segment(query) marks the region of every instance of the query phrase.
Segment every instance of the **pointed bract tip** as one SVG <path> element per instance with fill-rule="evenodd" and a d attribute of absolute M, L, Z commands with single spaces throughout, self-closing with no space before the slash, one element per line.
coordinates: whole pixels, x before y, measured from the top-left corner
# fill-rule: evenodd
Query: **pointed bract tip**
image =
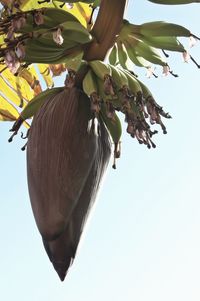
<path fill-rule="evenodd" d="M 55 270 L 56 270 L 57 273 L 61 281 L 65 281 L 64 280 L 67 274 L 68 269 L 70 266 L 72 262 L 71 257 L 70 260 L 66 262 L 62 261 L 64 262 L 60 261 L 62 262 L 52 262 Z"/>
<path fill-rule="evenodd" d="M 66 276 L 66 275 L 67 274 L 62 271 L 57 271 L 59 277 L 62 282 L 63 282 Z"/>
<path fill-rule="evenodd" d="M 67 273 L 67 269 L 63 267 L 59 266 L 57 268 L 54 264 L 54 267 L 61 281 L 63 282 L 65 278 Z"/>

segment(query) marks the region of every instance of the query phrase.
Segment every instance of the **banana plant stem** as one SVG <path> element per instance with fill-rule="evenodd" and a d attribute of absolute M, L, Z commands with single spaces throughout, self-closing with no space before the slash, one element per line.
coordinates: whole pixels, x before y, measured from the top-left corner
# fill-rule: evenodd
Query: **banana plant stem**
<path fill-rule="evenodd" d="M 125 10 L 126 0 L 102 0 L 100 6 L 99 12 L 95 23 L 91 33 L 94 37 L 94 39 L 91 43 L 86 46 L 85 52 L 84 59 L 88 61 L 97 59 L 102 60 L 104 59 L 108 51 L 113 45 L 120 30 L 121 24 L 123 20 L 124 10 Z"/>

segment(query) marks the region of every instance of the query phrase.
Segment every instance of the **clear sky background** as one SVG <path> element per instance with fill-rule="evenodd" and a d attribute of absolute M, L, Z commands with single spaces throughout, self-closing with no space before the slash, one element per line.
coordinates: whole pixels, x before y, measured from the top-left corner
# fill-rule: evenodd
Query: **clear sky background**
<path fill-rule="evenodd" d="M 31 211 L 26 180 L 26 154 L 20 150 L 23 142 L 18 136 L 12 144 L 7 143 L 11 124 L 0 123 L 0 168 L 0 235 L 1 239 L 0 256 L 0 300 L 9 301 L 39 301 L 43 300 L 54 301 L 111 301 L 148 301 L 200 301 L 200 191 L 199 187 L 200 171 L 200 141 L 199 137 L 200 95 L 200 71 L 192 63 L 184 64 L 181 54 L 171 55 L 170 64 L 173 71 L 179 74 L 179 78 L 163 77 L 161 68 L 155 69 L 160 78 L 145 79 L 145 70 L 137 71 L 152 90 L 158 102 L 172 115 L 173 119 L 165 122 L 169 132 L 166 136 L 160 132 L 155 139 L 157 146 L 156 150 L 148 150 L 124 133 L 122 141 L 122 157 L 118 162 L 116 171 L 109 168 L 100 192 L 97 204 L 94 209 L 75 260 L 64 282 L 61 283 L 46 254 Z M 163 20 L 175 22 L 186 26 L 196 34 L 200 34 L 199 19 L 200 5 L 174 6 L 167 7 L 153 4 L 145 0 L 130 0 L 126 17 L 133 22 L 140 23 L 155 20 Z M 200 62 L 200 43 L 191 52 Z M 185 46 L 190 43 L 184 38 Z"/>

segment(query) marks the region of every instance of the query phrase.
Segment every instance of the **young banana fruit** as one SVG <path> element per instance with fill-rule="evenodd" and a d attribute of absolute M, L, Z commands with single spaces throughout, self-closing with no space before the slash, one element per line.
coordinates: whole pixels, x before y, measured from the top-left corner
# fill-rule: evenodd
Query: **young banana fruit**
<path fill-rule="evenodd" d="M 117 53 L 117 48 L 116 44 L 114 44 L 109 55 L 109 62 L 111 65 L 115 65 L 116 64 L 118 60 Z"/>
<path fill-rule="evenodd" d="M 101 79 L 104 83 L 104 90 L 105 94 L 113 96 L 115 96 L 115 92 L 114 90 L 112 77 L 112 73 L 111 69 L 109 65 L 103 62 L 98 60 L 94 60 L 89 62 L 89 66 L 91 67 L 93 71 L 99 79 Z"/>
<path fill-rule="evenodd" d="M 128 82 L 128 84 L 129 88 L 134 96 L 137 97 L 137 95 L 141 95 L 142 93 L 142 89 L 140 84 L 138 80 L 133 74 L 126 70 L 122 70 L 123 73 L 124 71 L 124 75 L 126 75 Z"/>
<path fill-rule="evenodd" d="M 122 132 L 121 123 L 115 111 L 114 105 L 116 105 L 116 101 L 109 96 L 105 94 L 103 87 L 104 83 L 103 80 L 94 73 L 93 69 L 89 69 L 89 70 L 83 80 L 83 91 L 89 96 L 91 105 L 91 110 L 98 119 L 100 118 L 104 122 L 113 141 L 114 145 L 114 159 L 113 168 L 116 168 L 116 159 L 120 157 L 120 140 Z M 109 67 L 112 68 L 112 66 Z M 96 63 L 95 66 L 96 68 Z"/>
<path fill-rule="evenodd" d="M 172 36 L 181 37 L 179 36 L 185 37 L 189 37 L 191 36 L 191 32 L 186 28 L 180 25 L 172 23 L 168 23 L 163 21 L 153 21 L 155 22 L 150 22 L 140 25 L 140 34 L 141 34 L 148 37 L 149 36 Z"/>
<path fill-rule="evenodd" d="M 139 55 L 137 54 L 136 53 L 134 49 L 128 41 L 124 41 L 124 43 L 126 50 L 128 54 L 129 59 L 131 60 L 133 64 L 139 67 L 143 67 L 147 68 L 151 67 L 151 63 Z"/>
<path fill-rule="evenodd" d="M 189 37 L 195 39 L 200 39 L 186 28 L 182 26 L 177 24 L 160 21 L 150 22 L 139 25 L 129 23 L 127 20 L 124 20 L 120 33 L 117 39 L 119 44 L 120 40 L 122 45 L 124 45 L 129 58 L 135 65 L 139 66 L 143 66 L 149 69 L 148 62 L 160 65 L 164 67 L 168 65 L 165 58 L 169 56 L 163 51 L 165 50 L 175 51 L 183 53 L 183 57 L 186 51 L 184 47 L 177 38 L 180 37 Z M 166 57 L 162 57 L 161 53 L 159 53 L 157 49 L 162 49 L 165 56 Z M 194 60 L 196 59 L 191 58 L 192 60 L 197 66 L 199 69 L 199 64 Z"/>
<path fill-rule="evenodd" d="M 75 22 L 79 23 L 75 16 L 74 16 L 65 10 L 51 7 L 49 8 L 44 8 L 36 10 L 34 10 L 26 12 L 21 12 L 19 15 L 18 13 L 19 17 L 21 13 L 22 17 L 24 14 L 26 17 L 26 22 L 23 27 L 20 28 L 16 31 L 19 33 L 26 33 L 31 32 L 38 31 L 41 33 L 49 29 L 58 27 L 61 24 L 65 22 Z M 34 21 L 34 16 L 37 12 L 41 14 L 42 20 L 41 24 L 37 25 Z"/>
<path fill-rule="evenodd" d="M 120 101 L 120 106 L 118 107 L 123 107 L 124 103 L 127 103 L 127 99 L 131 98 L 134 95 L 130 88 L 128 79 L 126 75 L 123 71 L 123 69 L 121 69 L 117 66 L 114 66 L 110 65 L 112 72 L 112 78 L 114 83 L 115 91 Z"/>
<path fill-rule="evenodd" d="M 89 66 L 91 67 L 93 71 L 96 75 L 96 76 L 102 80 L 104 80 L 106 76 L 107 77 L 112 76 L 112 72 L 110 66 L 107 64 L 99 60 L 89 61 Z"/>
<path fill-rule="evenodd" d="M 103 104 L 101 108 L 100 119 L 101 117 L 106 126 L 114 144 L 114 157 L 113 166 L 112 164 L 113 169 L 116 169 L 116 159 L 120 158 L 121 152 L 120 145 L 121 143 L 120 138 L 121 140 L 122 130 L 121 122 L 120 120 L 116 113 L 114 111 L 112 118 L 109 118 L 107 114 L 106 108 L 106 104 Z"/>
<path fill-rule="evenodd" d="M 13 28 L 10 34 L 8 31 L 5 41 L 6 43 L 2 50 L 0 55 L 5 61 L 10 60 L 16 61 L 19 63 L 23 61 L 27 63 L 39 63 L 50 64 L 63 63 L 68 54 L 72 55 L 77 51 L 81 52 L 83 49 L 82 44 L 86 44 L 92 40 L 92 37 L 89 32 L 78 20 L 68 13 L 58 9 L 59 13 L 61 12 L 70 16 L 70 18 L 67 17 L 65 21 L 61 23 L 59 23 L 63 18 L 59 20 L 52 16 L 52 26 L 46 21 L 51 20 L 47 13 L 46 20 L 43 14 L 43 10 L 38 10 L 27 13 L 29 17 L 29 13 L 33 19 L 36 12 L 40 14 L 41 21 L 32 27 L 33 20 L 31 22 L 31 26 L 27 23 L 24 13 L 16 14 L 15 18 L 17 18 L 16 22 L 23 18 L 24 18 L 25 25 L 27 32 L 23 32 L 25 26 L 23 26 L 18 29 Z M 44 14 L 48 12 L 57 12 L 57 9 L 53 10 L 44 10 Z M 3 22 L 2 28 L 4 25 L 9 28 L 8 24 Z M 57 20 L 56 26 L 54 26 L 56 21 Z"/>
<path fill-rule="evenodd" d="M 165 66 L 167 63 L 164 57 L 163 59 L 162 57 L 158 51 L 158 50 L 152 47 L 145 43 L 141 40 L 137 40 L 137 43 L 135 43 L 135 38 L 131 37 L 127 37 L 127 42 L 131 45 L 134 50 L 134 52 L 138 55 L 142 57 L 146 60 L 154 64 L 159 64 L 157 65 Z"/>
<path fill-rule="evenodd" d="M 101 102 L 100 98 L 98 94 L 98 88 L 94 72 L 90 69 L 89 70 L 83 80 L 83 85 L 82 83 L 83 89 L 83 90 L 88 97 L 90 98 L 91 108 L 91 112 L 97 117 L 100 111 L 100 102 Z"/>
<path fill-rule="evenodd" d="M 167 36 L 155 37 L 149 36 L 151 37 L 143 37 L 143 42 L 144 42 L 150 46 L 164 50 L 174 51 L 178 52 L 182 52 L 186 51 L 184 47 L 180 42 L 175 36 Z"/>
<path fill-rule="evenodd" d="M 117 49 L 119 64 L 125 69 L 127 69 L 127 64 L 128 56 L 125 48 L 122 42 L 118 40 L 117 41 Z"/>

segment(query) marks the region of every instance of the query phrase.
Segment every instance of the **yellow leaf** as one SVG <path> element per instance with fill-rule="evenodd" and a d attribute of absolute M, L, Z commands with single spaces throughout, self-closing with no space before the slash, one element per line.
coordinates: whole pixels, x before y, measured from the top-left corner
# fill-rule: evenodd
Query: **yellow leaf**
<path fill-rule="evenodd" d="M 25 79 L 28 84 L 34 92 L 34 96 L 35 96 L 41 92 L 42 92 L 42 90 L 39 79 L 38 75 L 35 68 L 33 64 L 32 64 L 26 68 L 21 68 L 19 71 L 19 77 Z M 32 99 L 31 97 L 29 100 Z"/>
<path fill-rule="evenodd" d="M 18 95 L 14 89 L 15 88 L 11 88 L 12 86 L 7 83 L 4 77 L 3 78 L 1 74 L 0 77 L 0 92 L 4 94 L 5 98 L 9 99 L 12 102 L 18 106 L 20 106 L 22 102 L 22 100 Z"/>
<path fill-rule="evenodd" d="M 46 83 L 47 87 L 47 88 L 51 88 L 55 85 L 54 84 L 52 77 L 50 68 L 48 64 L 37 64 L 39 70 Z"/>
<path fill-rule="evenodd" d="M 76 17 L 80 22 L 83 26 L 87 27 L 89 22 L 92 11 L 92 9 L 89 4 L 78 2 L 79 3 L 74 3 L 73 8 L 71 9 L 66 6 L 68 5 L 65 5 L 61 8 L 67 11 Z M 59 1 L 54 1 L 51 3 L 47 3 L 47 2 L 40 4 L 38 4 L 38 0 L 21 0 L 20 3 L 21 1 L 20 10 L 21 8 L 24 12 L 25 11 L 33 9 L 36 9 L 44 7 L 55 7 L 61 9 L 60 6 L 64 3 Z M 4 0 L 7 1 L 9 0 Z"/>
<path fill-rule="evenodd" d="M 36 70 L 35 65 L 34 64 L 30 64 L 26 69 L 27 70 L 31 73 L 33 77 L 34 77 L 38 80 L 39 80 L 37 71 Z"/>
<path fill-rule="evenodd" d="M 1 95 L 0 96 L 0 121 L 15 121 L 19 116 L 19 114 L 16 108 L 11 104 Z"/>
<path fill-rule="evenodd" d="M 33 91 L 26 80 L 18 76 L 13 75 L 9 70 L 4 68 L 6 66 L 4 65 L 0 70 L 0 89 L 1 93 L 5 96 L 5 98 L 9 100 L 18 106 L 22 107 L 24 106 L 23 102 L 25 101 L 27 102 L 34 97 L 34 95 Z"/>
<path fill-rule="evenodd" d="M 43 7 L 55 7 L 54 2 L 51 3 L 45 2 L 41 4 L 38 3 L 38 0 L 20 0 L 20 8 L 21 10 L 26 11 L 34 9 L 39 9 Z"/>
<path fill-rule="evenodd" d="M 1 34 L 0 37 L 0 44 L 2 48 L 4 44 L 5 46 L 5 44 L 4 40 L 6 36 L 4 35 L 6 34 Z"/>
<path fill-rule="evenodd" d="M 57 7 L 55 8 L 63 9 L 67 11 L 73 15 L 81 22 L 83 26 L 88 27 L 88 22 L 89 22 L 92 11 L 90 4 L 86 4 L 82 2 L 80 2 L 74 3 L 73 8 L 70 9 L 66 4 L 61 8 L 60 6 L 64 3 L 63 2 L 57 1 L 52 1 L 51 3 L 47 2 L 45 2 L 41 4 L 38 3 L 38 0 L 21 0 L 17 2 L 20 3 L 20 8 L 22 11 L 26 11 L 34 9 L 39 9 L 43 7 Z M 6 6 L 13 9 L 14 12 L 15 10 L 12 5 L 16 2 L 13 0 L 1 0 L 0 2 Z"/>
<path fill-rule="evenodd" d="M 66 71 L 66 68 L 64 63 L 60 64 L 50 64 L 49 66 L 54 77 L 55 76 L 59 76 L 64 72 Z"/>
<path fill-rule="evenodd" d="M 65 9 L 68 11 L 76 17 L 84 27 L 85 26 L 87 29 L 91 14 L 92 13 L 92 9 L 89 4 L 82 3 L 78 2 L 80 3 L 74 3 L 74 7 L 71 9 Z"/>
<path fill-rule="evenodd" d="M 20 98 L 22 97 L 22 98 L 27 101 L 26 102 L 31 100 L 34 96 L 34 92 L 32 88 L 30 86 L 28 82 L 23 78 L 19 76 L 17 76 L 16 79 L 16 85 L 17 93 Z"/>

